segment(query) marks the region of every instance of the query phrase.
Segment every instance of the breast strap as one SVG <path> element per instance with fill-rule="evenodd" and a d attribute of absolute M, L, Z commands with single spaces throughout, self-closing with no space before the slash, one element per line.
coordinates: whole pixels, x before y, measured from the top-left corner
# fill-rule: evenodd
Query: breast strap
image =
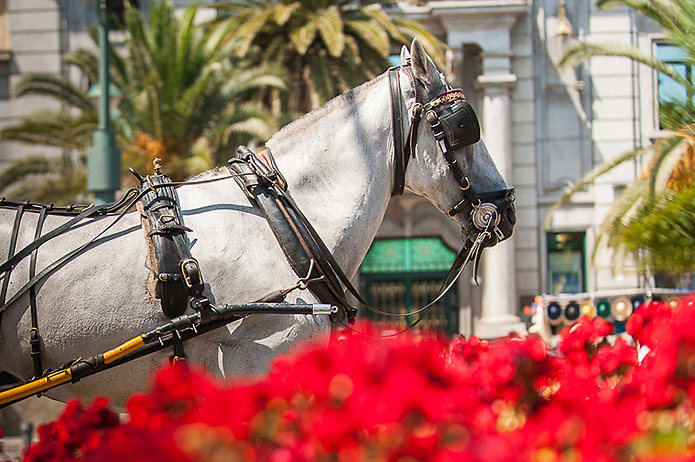
<path fill-rule="evenodd" d="M 321 302 L 338 307 L 339 311 L 331 316 L 332 321 L 353 320 L 358 311 L 350 304 L 341 285 L 342 273 L 323 242 L 304 215 L 284 189 L 285 182 L 277 170 L 261 161 L 257 155 L 242 145 L 238 150 L 240 157 L 230 159 L 229 164 L 237 181 L 246 194 L 252 204 L 258 206 L 278 241 L 292 269 Z"/>

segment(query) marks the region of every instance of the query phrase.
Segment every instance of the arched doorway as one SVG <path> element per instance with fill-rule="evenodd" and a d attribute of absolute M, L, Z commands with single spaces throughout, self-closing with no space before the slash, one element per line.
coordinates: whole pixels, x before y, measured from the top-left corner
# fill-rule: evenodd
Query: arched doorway
<path fill-rule="evenodd" d="M 440 238 L 436 237 L 413 238 L 376 239 L 370 248 L 360 268 L 360 279 L 361 291 L 371 305 L 384 312 L 402 314 L 411 312 L 425 305 L 435 298 L 456 256 L 455 252 L 448 248 Z M 418 331 L 441 332 L 451 335 L 459 333 L 458 288 L 456 284 L 447 295 L 435 305 L 417 327 Z M 393 317 L 382 315 L 365 310 L 365 316 L 384 327 L 402 328 L 416 320 L 417 316 Z"/>

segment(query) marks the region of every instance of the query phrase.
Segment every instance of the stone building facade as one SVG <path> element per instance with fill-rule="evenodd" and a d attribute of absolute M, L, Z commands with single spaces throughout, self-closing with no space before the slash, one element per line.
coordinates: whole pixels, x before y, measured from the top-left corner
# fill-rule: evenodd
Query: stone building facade
<path fill-rule="evenodd" d="M 660 36 L 653 26 L 627 9 L 597 10 L 590 0 L 585 0 L 522 0 L 433 0 L 419 4 L 400 3 L 387 7 L 387 12 L 421 21 L 452 48 L 450 67 L 455 77 L 453 85 L 462 87 L 479 114 L 485 143 L 506 180 L 516 188 L 518 222 L 515 237 L 487 251 L 481 268 L 480 287 L 474 284 L 469 270 L 460 281 L 455 302 L 455 332 L 491 338 L 523 327 L 518 313 L 536 294 L 558 291 L 595 291 L 638 287 L 645 282 L 630 267 L 614 275 L 609 254 L 603 252 L 596 263 L 590 258 L 599 225 L 621 188 L 633 181 L 642 165 L 626 165 L 587 188 L 554 216 L 549 230 L 540 225 L 549 209 L 566 187 L 600 162 L 649 143 L 659 135 L 656 117 L 657 76 L 625 59 L 601 58 L 561 71 L 556 65 L 565 48 L 576 39 L 623 41 L 655 52 Z M 67 75 L 72 71 L 61 63 L 61 56 L 70 50 L 92 45 L 83 27 L 96 22 L 96 0 L 0 0 L 0 129 L 18 118 L 49 106 L 50 102 L 38 97 L 15 98 L 11 90 L 24 73 L 43 72 Z M 404 240 L 419 238 L 437 238 L 453 251 L 461 245 L 460 232 L 450 220 L 419 199 L 408 195 L 394 200 L 379 234 L 379 239 Z M 5 142 L 0 143 L 0 165 L 36 152 L 36 148 Z M 150 0 L 139 0 L 139 7 L 147 14 Z M 178 7 L 190 2 L 174 0 Z"/>

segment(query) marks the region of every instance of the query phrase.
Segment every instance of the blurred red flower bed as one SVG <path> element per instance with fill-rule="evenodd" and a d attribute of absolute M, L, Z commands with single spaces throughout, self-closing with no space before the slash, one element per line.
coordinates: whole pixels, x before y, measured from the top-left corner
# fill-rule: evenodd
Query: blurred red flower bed
<path fill-rule="evenodd" d="M 675 309 L 660 301 L 642 305 L 627 322 L 628 335 L 607 343 L 613 325 L 600 318 L 583 318 L 562 333 L 559 347 L 552 351 L 538 337 L 511 337 L 490 341 L 460 338 L 448 343 L 405 336 L 379 340 L 357 335 L 335 337 L 328 348 L 284 356 L 275 361 L 267 377 L 241 385 L 221 382 L 192 365 L 167 367 L 156 374 L 151 392 L 133 396 L 128 403 L 129 416 L 121 423 L 105 399 L 98 399 L 85 408 L 77 401 L 70 402 L 60 419 L 38 429 L 40 440 L 29 448 L 24 457 L 25 462 L 56 461 L 233 461 L 303 462 L 412 461 L 674 461 L 695 460 L 695 298 L 685 298 Z M 638 351 L 649 352 L 638 362 Z"/>

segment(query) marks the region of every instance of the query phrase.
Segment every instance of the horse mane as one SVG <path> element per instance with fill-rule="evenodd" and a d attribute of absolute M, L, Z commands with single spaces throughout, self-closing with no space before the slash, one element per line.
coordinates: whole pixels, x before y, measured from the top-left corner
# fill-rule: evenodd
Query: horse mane
<path fill-rule="evenodd" d="M 384 73 L 362 84 L 343 94 L 339 95 L 322 105 L 308 113 L 286 125 L 272 136 L 271 140 L 277 142 L 284 137 L 290 136 L 298 131 L 305 131 L 328 113 L 348 107 L 354 104 L 355 96 L 362 92 L 369 90 L 384 78 L 387 75 Z"/>
<path fill-rule="evenodd" d="M 346 108 L 354 104 L 355 96 L 362 92 L 366 91 L 374 86 L 387 75 L 384 73 L 358 86 L 353 89 L 330 100 L 326 103 L 286 125 L 271 137 L 274 142 L 283 137 L 290 136 L 295 132 L 305 130 L 314 124 L 328 113 Z M 221 166 L 197 174 L 189 178 L 187 181 L 193 181 L 210 179 L 228 173 L 228 168 Z"/>
<path fill-rule="evenodd" d="M 204 180 L 212 178 L 219 176 L 223 174 L 227 174 L 230 172 L 226 166 L 219 166 L 194 175 L 185 181 L 193 181 Z"/>

